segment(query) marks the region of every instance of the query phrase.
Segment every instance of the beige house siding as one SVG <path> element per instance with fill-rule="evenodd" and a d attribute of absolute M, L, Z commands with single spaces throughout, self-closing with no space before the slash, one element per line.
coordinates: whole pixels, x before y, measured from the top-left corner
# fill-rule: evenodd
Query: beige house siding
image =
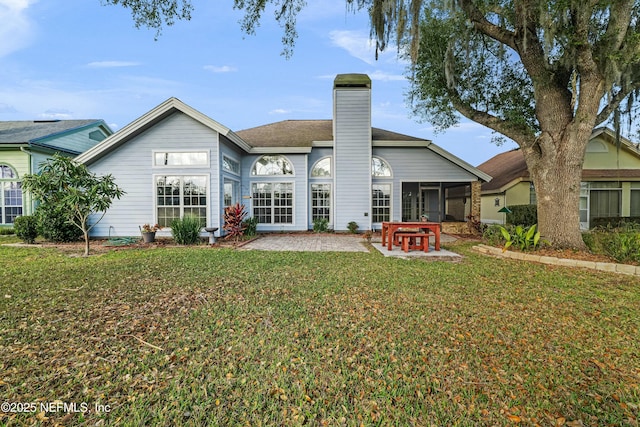
<path fill-rule="evenodd" d="M 620 148 L 616 146 L 615 141 L 610 132 L 605 132 L 595 135 L 588 144 L 586 149 L 583 170 L 583 182 L 599 183 L 606 182 L 620 182 L 621 195 L 620 200 L 620 216 L 631 216 L 631 195 L 633 185 L 640 185 L 635 183 L 640 183 L 640 150 L 632 143 L 627 140 L 622 141 Z M 519 177 L 497 189 L 484 192 L 482 196 L 482 221 L 486 223 L 504 223 L 505 215 L 497 211 L 504 206 L 530 204 L 530 185 L 528 178 Z M 500 202 L 500 207 L 494 205 L 496 197 Z"/>

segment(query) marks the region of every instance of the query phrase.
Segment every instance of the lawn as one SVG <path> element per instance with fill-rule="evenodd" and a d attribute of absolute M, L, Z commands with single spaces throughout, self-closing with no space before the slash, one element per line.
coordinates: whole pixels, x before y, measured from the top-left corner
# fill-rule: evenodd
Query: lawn
<path fill-rule="evenodd" d="M 483 257 L 464 244 L 455 247 L 465 258 L 458 263 L 389 259 L 375 253 L 275 253 L 201 247 L 114 251 L 80 259 L 55 250 L 0 247 L 0 284 L 0 393 L 10 412 L 0 412 L 0 424 L 15 425 L 256 425 L 277 426 L 366 425 L 550 425 L 638 426 L 640 393 L 640 287 L 635 277 Z"/>

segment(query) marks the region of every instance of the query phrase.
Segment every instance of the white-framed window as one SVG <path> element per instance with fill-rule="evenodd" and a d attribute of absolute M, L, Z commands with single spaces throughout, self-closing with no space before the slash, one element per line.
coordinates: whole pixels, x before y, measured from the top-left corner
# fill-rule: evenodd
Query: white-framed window
<path fill-rule="evenodd" d="M 275 176 L 294 175 L 294 171 L 292 163 L 284 156 L 280 155 L 263 155 L 255 162 L 251 170 L 251 176 Z"/>
<path fill-rule="evenodd" d="M 208 201 L 207 188 L 208 176 L 204 175 L 191 175 L 187 176 L 179 175 L 163 175 L 155 177 L 156 197 L 156 205 L 157 223 L 163 227 L 170 227 L 172 221 L 183 217 L 186 215 L 191 215 L 199 218 L 203 227 L 207 224 L 207 213 Z"/>
<path fill-rule="evenodd" d="M 224 177 L 223 182 L 223 197 L 224 207 L 232 206 L 239 201 L 240 197 L 239 198 L 240 184 L 238 181 Z"/>
<path fill-rule="evenodd" d="M 237 175 L 240 175 L 240 165 L 239 161 L 225 155 L 223 155 L 222 160 L 222 167 L 224 171 Z"/>
<path fill-rule="evenodd" d="M 640 217 L 640 182 L 631 182 L 630 187 L 631 185 L 630 194 L 630 217 Z"/>
<path fill-rule="evenodd" d="M 293 224 L 294 220 L 293 211 L 294 213 L 294 187 L 292 182 L 254 182 L 252 185 L 252 203 L 253 217 L 257 218 L 259 224 Z"/>
<path fill-rule="evenodd" d="M 600 218 L 621 217 L 622 192 L 621 184 L 617 182 L 589 182 L 589 206 L 590 218 Z"/>
<path fill-rule="evenodd" d="M 209 166 L 208 151 L 183 151 L 179 152 L 165 151 L 155 151 L 153 154 L 154 162 L 154 166 L 159 167 L 190 167 Z"/>
<path fill-rule="evenodd" d="M 311 175 L 310 173 L 311 178 L 329 178 L 332 176 L 331 161 L 331 157 L 324 157 L 316 162 L 313 166 L 311 170 Z"/>
<path fill-rule="evenodd" d="M 331 221 L 331 183 L 311 183 L 311 205 L 312 221 L 319 219 L 326 219 L 327 221 Z"/>
<path fill-rule="evenodd" d="M 11 167 L 7 165 L 0 165 L 0 224 L 13 224 L 16 218 L 23 214 L 23 202 L 22 183 L 18 180 L 18 176 L 15 170 Z"/>
<path fill-rule="evenodd" d="M 387 177 L 392 177 L 392 171 L 389 165 L 386 161 L 379 157 L 372 157 L 371 167 L 372 171 L 372 177 L 376 178 Z"/>
<path fill-rule="evenodd" d="M 374 223 L 378 223 L 386 221 L 390 221 L 391 215 L 391 202 L 392 184 L 372 184 L 372 220 Z"/>

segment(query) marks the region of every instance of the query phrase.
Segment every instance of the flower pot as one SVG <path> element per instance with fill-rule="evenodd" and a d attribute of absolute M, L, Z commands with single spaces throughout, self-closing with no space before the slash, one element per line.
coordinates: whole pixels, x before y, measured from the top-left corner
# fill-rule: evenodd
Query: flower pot
<path fill-rule="evenodd" d="M 144 243 L 151 243 L 155 241 L 155 232 L 142 232 L 143 239 Z"/>

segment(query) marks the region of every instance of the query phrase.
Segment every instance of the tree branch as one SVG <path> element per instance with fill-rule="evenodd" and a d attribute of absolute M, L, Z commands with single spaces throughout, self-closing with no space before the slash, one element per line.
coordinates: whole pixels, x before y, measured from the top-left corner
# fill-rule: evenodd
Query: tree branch
<path fill-rule="evenodd" d="M 514 141 L 521 146 L 529 145 L 535 141 L 535 136 L 526 130 L 519 129 L 509 122 L 486 112 L 478 110 L 463 102 L 456 96 L 451 96 L 450 99 L 455 109 L 459 111 L 463 116 L 506 136 Z"/>
<path fill-rule="evenodd" d="M 487 20 L 483 13 L 476 7 L 472 0 L 460 0 L 459 4 L 476 30 L 517 51 L 517 47 L 515 41 L 515 35 L 514 33 L 494 24 Z"/>
<path fill-rule="evenodd" d="M 635 81 L 627 87 L 626 86 L 625 90 L 621 90 L 611 97 L 608 103 L 601 109 L 596 118 L 596 126 L 606 121 L 610 117 L 614 110 L 618 108 L 621 102 L 631 93 L 635 91 L 640 89 L 640 81 Z"/>

